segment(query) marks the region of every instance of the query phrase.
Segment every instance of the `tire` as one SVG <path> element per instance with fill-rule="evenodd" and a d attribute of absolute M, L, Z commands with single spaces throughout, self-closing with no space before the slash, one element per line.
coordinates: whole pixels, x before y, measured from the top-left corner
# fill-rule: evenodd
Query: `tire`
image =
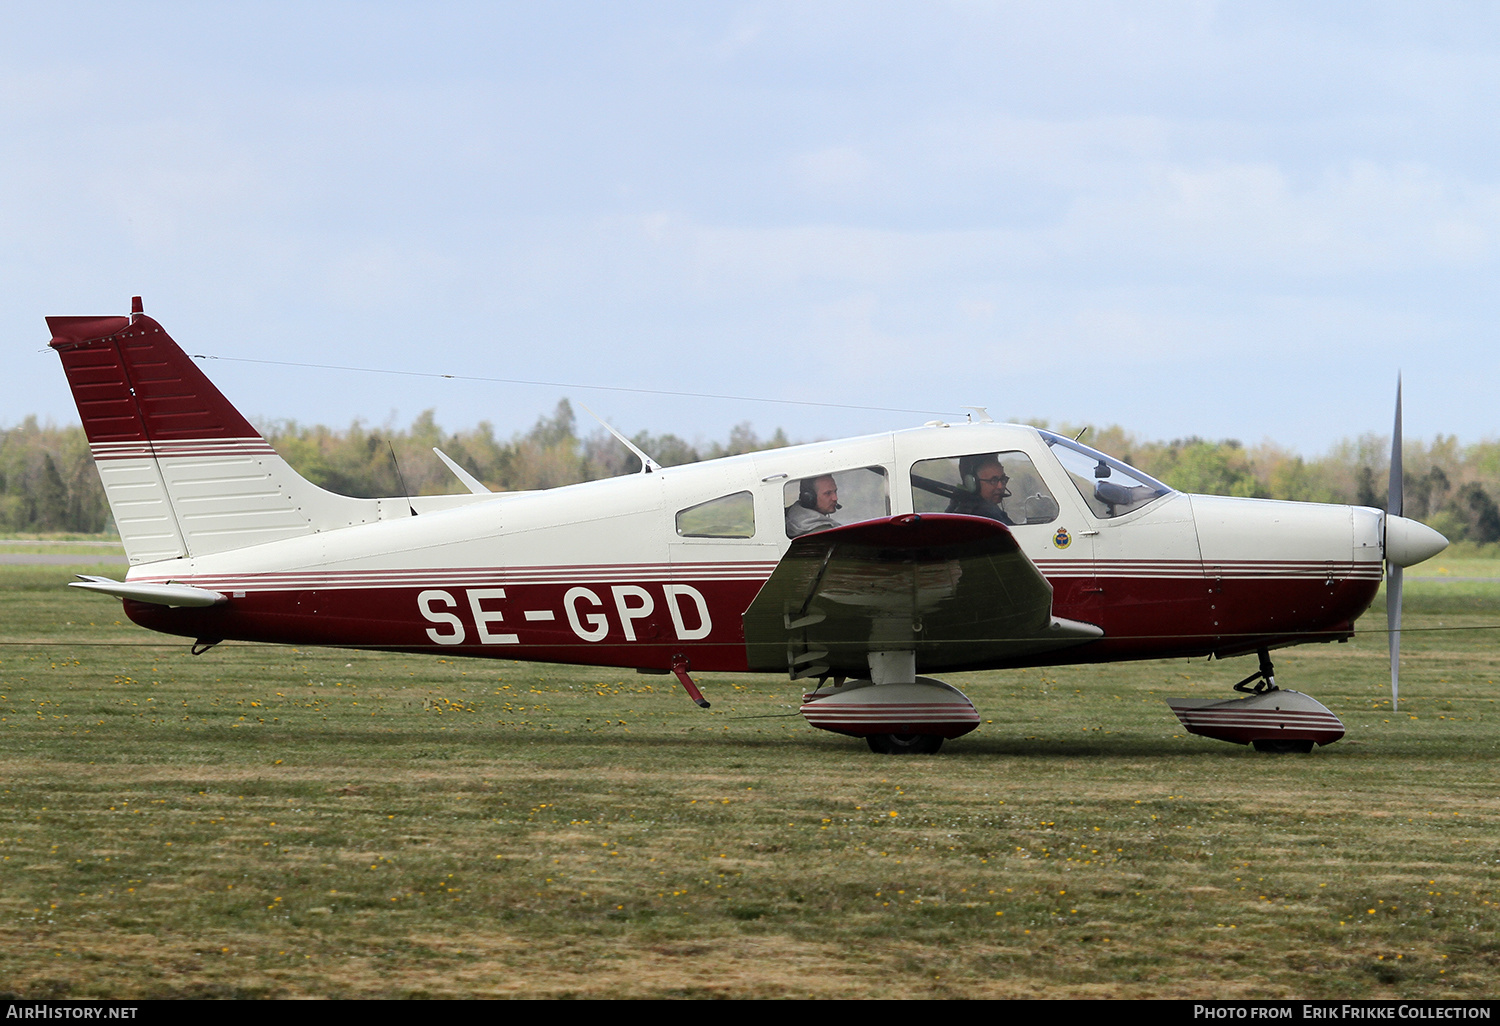
<path fill-rule="evenodd" d="M 867 736 L 866 741 L 872 752 L 891 755 L 908 754 L 935 754 L 941 749 L 944 739 L 941 735 L 921 734 L 880 734 Z"/>
<path fill-rule="evenodd" d="M 1314 741 L 1305 739 L 1259 739 L 1252 742 L 1254 749 L 1260 752 L 1285 754 L 1289 753 L 1306 754 L 1313 750 Z"/>

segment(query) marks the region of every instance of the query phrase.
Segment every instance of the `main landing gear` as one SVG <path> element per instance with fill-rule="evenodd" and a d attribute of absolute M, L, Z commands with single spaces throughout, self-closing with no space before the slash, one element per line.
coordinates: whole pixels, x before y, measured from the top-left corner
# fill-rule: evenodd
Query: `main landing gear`
<path fill-rule="evenodd" d="M 870 750 L 878 754 L 935 754 L 947 738 L 958 737 L 975 729 L 981 721 L 971 702 L 959 690 L 938 680 L 916 676 L 913 651 L 870 652 L 871 678 L 848 681 L 841 676 L 834 676 L 832 686 L 825 688 L 823 681 L 814 691 L 805 695 L 800 711 L 811 727 L 865 739 Z"/>
<path fill-rule="evenodd" d="M 1309 753 L 1315 745 L 1327 745 L 1343 737 L 1345 732 L 1342 722 L 1329 710 L 1310 696 L 1278 687 L 1268 649 L 1258 650 L 1259 666 L 1255 672 L 1234 685 L 1234 690 L 1247 694 L 1246 698 L 1223 700 L 1199 699 L 1167 699 L 1169 705 L 1188 732 L 1237 744 L 1251 744 L 1257 751 L 1273 753 Z"/>
<path fill-rule="evenodd" d="M 869 734 L 865 739 L 870 750 L 878 754 L 934 754 L 939 751 L 945 738 L 941 735 L 929 734 L 892 734 Z"/>
<path fill-rule="evenodd" d="M 929 678 L 917 677 L 911 682 L 881 683 L 866 679 L 843 682 L 805 694 L 800 711 L 811 727 L 865 739 L 872 752 L 889 755 L 938 753 L 945 739 L 967 734 L 979 725 L 979 717 L 971 702 L 957 688 Z"/>

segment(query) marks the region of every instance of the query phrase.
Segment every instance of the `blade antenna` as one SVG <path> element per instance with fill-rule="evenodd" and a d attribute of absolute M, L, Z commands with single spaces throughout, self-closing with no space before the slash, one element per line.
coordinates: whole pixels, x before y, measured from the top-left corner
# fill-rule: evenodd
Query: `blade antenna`
<path fill-rule="evenodd" d="M 609 433 L 634 454 L 642 462 L 642 468 L 640 472 L 648 474 L 663 469 L 653 459 L 589 408 L 580 402 L 580 406 L 603 426 Z"/>
<path fill-rule="evenodd" d="M 397 474 L 401 489 L 403 498 L 406 499 L 410 513 L 414 517 L 418 515 L 411 500 L 409 491 L 404 480 L 404 476 L 401 471 L 398 460 L 394 451 L 393 443 L 388 439 L 388 446 L 393 463 Z"/>
<path fill-rule="evenodd" d="M 1389 558 L 1389 541 L 1386 547 L 1387 597 L 1392 704 L 1393 713 L 1397 709 L 1399 697 L 1399 660 L 1402 607 L 1403 568 Z M 1402 418 L 1401 377 L 1398 371 L 1398 382 L 1393 429 L 1386 524 L 1387 534 L 1390 529 L 1390 518 L 1403 516 L 1404 505 L 1402 463 Z"/>

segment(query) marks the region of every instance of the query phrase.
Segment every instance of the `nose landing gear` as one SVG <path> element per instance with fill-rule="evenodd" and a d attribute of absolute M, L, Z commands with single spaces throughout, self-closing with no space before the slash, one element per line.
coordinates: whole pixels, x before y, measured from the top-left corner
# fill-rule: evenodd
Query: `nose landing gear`
<path fill-rule="evenodd" d="M 1257 671 L 1233 686 L 1235 690 L 1248 694 L 1246 698 L 1223 700 L 1199 699 L 1166 699 L 1184 727 L 1191 733 L 1237 744 L 1251 744 L 1257 751 L 1280 753 L 1309 753 L 1315 745 L 1328 745 L 1345 735 L 1344 725 L 1331 711 L 1310 696 L 1277 686 L 1268 650 L 1261 648 L 1258 653 L 1260 662 Z"/>
<path fill-rule="evenodd" d="M 1267 648 L 1258 649 L 1259 665 L 1258 670 L 1234 685 L 1234 690 L 1254 694 L 1263 694 L 1267 692 L 1279 690 L 1275 682 L 1274 670 Z"/>

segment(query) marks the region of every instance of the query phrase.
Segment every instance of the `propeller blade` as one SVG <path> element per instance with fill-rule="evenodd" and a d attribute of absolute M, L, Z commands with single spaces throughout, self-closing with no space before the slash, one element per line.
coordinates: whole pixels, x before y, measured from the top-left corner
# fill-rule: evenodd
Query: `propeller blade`
<path fill-rule="evenodd" d="M 1403 568 L 1393 563 L 1388 563 L 1387 594 L 1388 631 L 1391 677 L 1392 709 L 1396 711 L 1399 698 L 1399 659 L 1402 600 Z"/>
<path fill-rule="evenodd" d="M 1398 372 L 1398 381 L 1391 453 L 1387 513 L 1396 516 L 1403 516 L 1402 438 L 1402 418 L 1401 379 Z"/>
<path fill-rule="evenodd" d="M 1392 709 L 1396 712 L 1399 693 L 1399 660 L 1402 602 L 1403 566 L 1387 558 L 1387 601 L 1389 652 L 1391 675 Z M 1392 518 L 1402 517 L 1404 505 L 1404 492 L 1402 468 L 1402 422 L 1401 379 L 1399 372 L 1391 450 L 1386 526 L 1387 536 L 1386 554 L 1390 556 L 1389 534 L 1392 528 Z"/>

